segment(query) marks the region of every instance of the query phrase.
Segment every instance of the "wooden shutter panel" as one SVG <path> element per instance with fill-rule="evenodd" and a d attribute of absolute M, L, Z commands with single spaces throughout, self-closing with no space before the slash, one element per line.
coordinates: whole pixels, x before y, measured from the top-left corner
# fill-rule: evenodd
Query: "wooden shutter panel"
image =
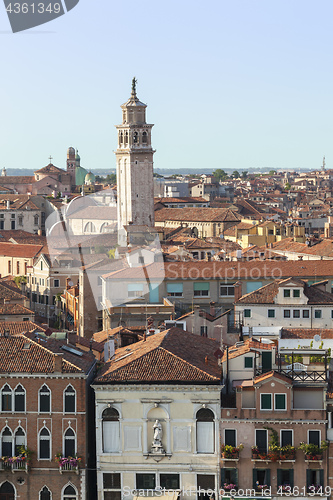
<path fill-rule="evenodd" d="M 253 469 L 253 488 L 256 489 L 257 473 L 257 469 Z"/>
<path fill-rule="evenodd" d="M 278 489 L 281 485 L 281 469 L 277 469 L 277 483 Z"/>
<path fill-rule="evenodd" d="M 271 485 L 270 480 L 270 471 L 271 473 L 270 469 L 266 469 L 266 475 L 265 473 L 266 478 L 266 482 L 267 486 L 270 486 Z"/>
<path fill-rule="evenodd" d="M 322 469 L 320 469 L 320 485 L 324 487 L 324 470 Z"/>
<path fill-rule="evenodd" d="M 294 486 L 294 470 L 292 469 L 289 470 L 290 484 L 292 490 Z"/>
<path fill-rule="evenodd" d="M 224 486 L 225 478 L 225 470 L 223 467 L 221 470 L 221 488 L 225 487 Z"/>
<path fill-rule="evenodd" d="M 311 475 L 311 471 L 312 470 L 308 469 L 306 471 L 306 475 L 307 489 L 310 485 L 311 487 L 311 478 L 310 473 Z"/>
<path fill-rule="evenodd" d="M 237 470 L 236 468 L 232 470 L 231 475 L 231 482 L 236 485 L 238 486 L 238 468 Z"/>

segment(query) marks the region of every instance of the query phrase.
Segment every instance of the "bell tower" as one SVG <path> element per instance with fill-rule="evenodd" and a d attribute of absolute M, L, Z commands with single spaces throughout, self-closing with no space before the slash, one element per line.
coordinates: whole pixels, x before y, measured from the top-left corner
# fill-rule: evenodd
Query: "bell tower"
<path fill-rule="evenodd" d="M 118 146 L 116 151 L 117 171 L 117 186 L 118 196 L 117 205 L 118 231 L 130 224 L 154 227 L 154 208 L 153 167 L 153 157 L 154 151 L 151 145 L 151 132 L 153 125 L 146 123 L 146 104 L 140 102 L 136 94 L 136 79 L 133 77 L 131 95 L 127 102 L 121 106 L 122 110 L 122 124 L 116 126 L 118 137 Z"/>

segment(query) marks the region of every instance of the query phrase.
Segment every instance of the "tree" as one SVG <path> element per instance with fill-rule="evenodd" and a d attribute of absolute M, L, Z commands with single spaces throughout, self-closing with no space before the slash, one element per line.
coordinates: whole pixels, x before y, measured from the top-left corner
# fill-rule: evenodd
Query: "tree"
<path fill-rule="evenodd" d="M 270 170 L 269 173 L 270 176 L 276 175 L 277 173 L 277 171 L 275 170 Z"/>
<path fill-rule="evenodd" d="M 290 190 L 291 189 L 291 185 L 288 181 L 285 186 L 285 190 Z"/>
<path fill-rule="evenodd" d="M 248 177 L 248 171 L 243 171 L 241 175 L 242 178 L 245 179 Z"/>
<path fill-rule="evenodd" d="M 239 172 L 235 170 L 232 175 L 233 178 L 240 178 L 240 176 Z"/>
<path fill-rule="evenodd" d="M 220 169 L 216 169 L 213 173 L 214 177 L 219 181 L 223 181 L 227 179 L 228 177 L 228 175 L 224 170 Z"/>

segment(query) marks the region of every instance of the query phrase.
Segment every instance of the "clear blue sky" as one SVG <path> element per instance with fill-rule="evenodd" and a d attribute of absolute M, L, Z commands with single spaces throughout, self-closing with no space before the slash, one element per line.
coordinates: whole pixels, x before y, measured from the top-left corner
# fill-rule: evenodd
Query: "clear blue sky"
<path fill-rule="evenodd" d="M 258 167 L 318 168 L 325 154 L 328 168 L 333 168 L 333 133 L 332 126 L 333 104 L 333 32 L 332 28 L 333 4 L 331 0 L 221 0 L 205 1 L 191 0 L 146 1 L 80 0 L 78 7 L 52 22 L 30 31 L 12 34 L 4 7 L 0 4 L 1 116 L 1 133 L 0 166 L 38 169 L 47 164 L 50 153 L 56 166 L 65 167 L 67 146 L 78 147 L 84 168 L 115 168 L 116 133 L 114 125 L 121 122 L 121 105 L 130 96 L 131 80 L 134 75 L 138 78 L 138 97 L 148 104 L 147 114 L 149 123 L 154 123 L 155 168 L 254 168 Z"/>

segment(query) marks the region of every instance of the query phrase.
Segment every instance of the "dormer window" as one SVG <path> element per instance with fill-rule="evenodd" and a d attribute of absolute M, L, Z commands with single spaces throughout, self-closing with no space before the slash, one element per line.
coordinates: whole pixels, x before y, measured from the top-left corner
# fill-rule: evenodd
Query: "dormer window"
<path fill-rule="evenodd" d="M 289 298 L 291 296 L 290 291 L 290 289 L 284 289 L 284 298 Z"/>
<path fill-rule="evenodd" d="M 293 292 L 293 297 L 295 298 L 299 298 L 300 296 L 300 290 L 298 289 L 294 289 Z"/>

